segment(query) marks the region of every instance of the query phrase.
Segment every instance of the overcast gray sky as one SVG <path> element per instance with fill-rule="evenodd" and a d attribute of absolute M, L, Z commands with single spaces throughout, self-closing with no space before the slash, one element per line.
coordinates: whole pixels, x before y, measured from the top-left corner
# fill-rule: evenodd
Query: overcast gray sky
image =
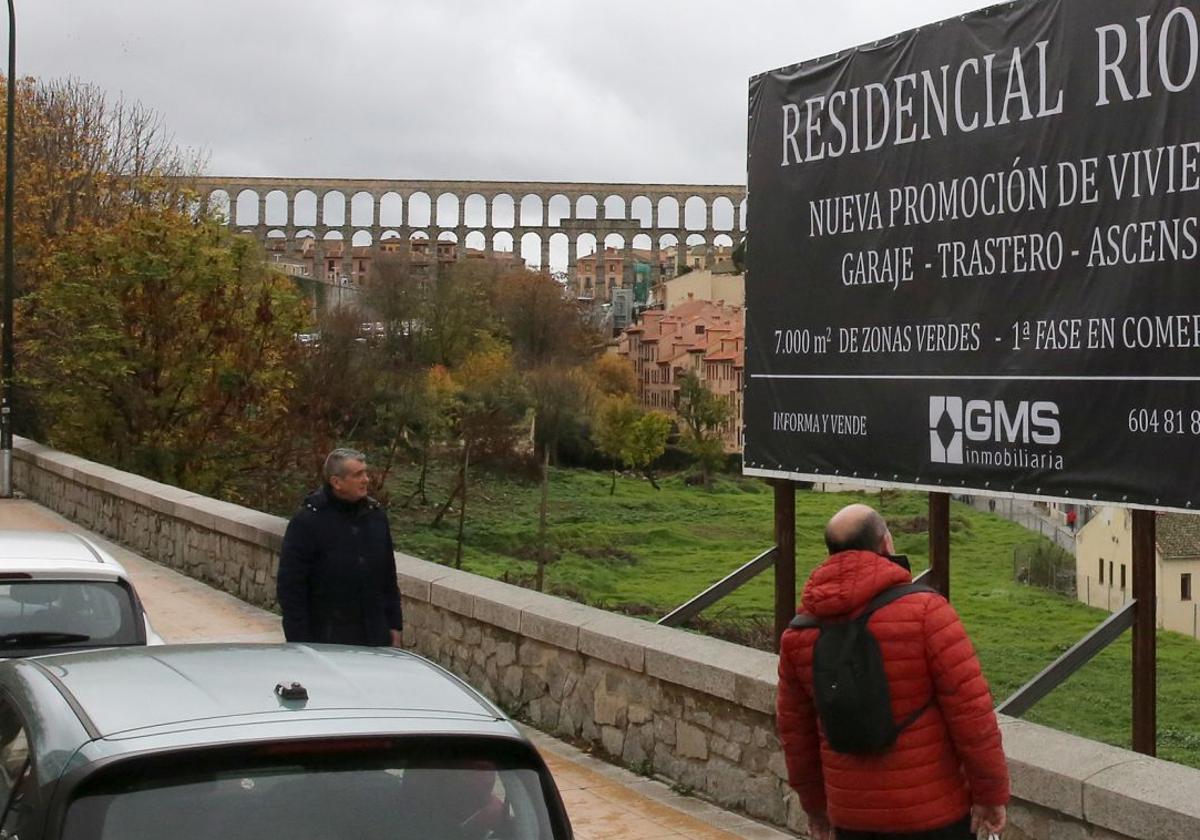
<path fill-rule="evenodd" d="M 213 175 L 712 183 L 744 183 L 747 79 L 755 73 L 829 53 L 988 4 L 977 0 L 742 0 L 736 3 L 701 0 L 501 0 L 192 0 L 17 0 L 18 74 L 81 79 L 160 111 L 180 145 L 204 150 Z"/>

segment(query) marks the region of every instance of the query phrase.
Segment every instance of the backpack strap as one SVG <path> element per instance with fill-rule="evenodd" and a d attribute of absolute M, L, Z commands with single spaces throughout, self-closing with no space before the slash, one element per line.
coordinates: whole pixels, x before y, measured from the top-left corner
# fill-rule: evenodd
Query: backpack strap
<path fill-rule="evenodd" d="M 937 590 L 927 585 L 919 583 L 909 583 L 889 588 L 879 593 L 870 601 L 865 609 L 855 620 L 864 622 L 877 610 L 907 595 L 922 592 L 940 594 Z"/>
<path fill-rule="evenodd" d="M 904 596 L 920 592 L 927 592 L 940 595 L 936 589 L 920 583 L 909 583 L 888 588 L 875 596 L 868 604 L 865 610 L 855 620 L 864 621 L 877 610 L 890 603 Z M 815 617 L 805 613 L 799 613 L 789 622 L 788 629 L 799 629 L 820 628 L 821 622 Z"/>
<path fill-rule="evenodd" d="M 937 590 L 927 585 L 919 583 L 910 583 L 891 587 L 878 594 L 868 603 L 867 608 L 854 620 L 863 623 L 864 627 L 866 622 L 874 612 L 890 603 L 908 595 L 923 592 L 941 595 Z M 904 730 L 924 714 L 934 703 L 932 696 L 928 701 L 909 715 L 896 725 L 896 732 Z"/>

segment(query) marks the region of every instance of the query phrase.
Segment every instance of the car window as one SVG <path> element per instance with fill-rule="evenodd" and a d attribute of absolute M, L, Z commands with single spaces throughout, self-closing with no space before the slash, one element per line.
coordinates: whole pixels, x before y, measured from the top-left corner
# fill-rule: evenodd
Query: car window
<path fill-rule="evenodd" d="M 0 656 L 10 656 L 24 648 L 68 648 L 78 646 L 89 647 L 138 643 L 131 591 L 117 583 L 102 581 L 66 581 L 22 580 L 0 582 Z"/>
<path fill-rule="evenodd" d="M 394 755 L 385 760 L 330 760 L 278 761 L 246 767 L 219 769 L 166 782 L 147 778 L 132 783 L 110 780 L 107 784 L 85 790 L 71 803 L 62 837 L 66 840 L 194 840 L 217 837 L 227 840 L 260 840 L 264 837 L 286 837 L 290 840 L 564 840 L 565 832 L 555 833 L 539 769 L 486 759 L 440 759 Z M 161 820 L 164 812 L 172 815 L 168 824 Z"/>

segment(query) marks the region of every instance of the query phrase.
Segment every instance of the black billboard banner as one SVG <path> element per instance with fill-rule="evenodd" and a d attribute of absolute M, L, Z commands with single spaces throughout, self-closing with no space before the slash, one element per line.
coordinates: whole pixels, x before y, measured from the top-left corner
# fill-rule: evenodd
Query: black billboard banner
<path fill-rule="evenodd" d="M 1200 506 L 1200 3 L 1139 0 L 1018 0 L 754 77 L 749 83 L 747 316 L 744 472 L 753 475 L 914 487 L 1189 510 Z"/>

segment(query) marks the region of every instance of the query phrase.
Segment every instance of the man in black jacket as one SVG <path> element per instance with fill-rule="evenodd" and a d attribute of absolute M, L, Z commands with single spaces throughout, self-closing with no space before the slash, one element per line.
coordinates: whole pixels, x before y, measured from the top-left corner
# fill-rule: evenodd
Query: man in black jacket
<path fill-rule="evenodd" d="M 364 453 L 340 447 L 329 454 L 324 465 L 325 484 L 308 496 L 285 530 L 277 578 L 277 596 L 282 612 L 284 636 L 288 641 L 385 646 L 401 646 L 402 615 L 389 524 L 381 504 L 368 496 L 369 480 Z"/>

